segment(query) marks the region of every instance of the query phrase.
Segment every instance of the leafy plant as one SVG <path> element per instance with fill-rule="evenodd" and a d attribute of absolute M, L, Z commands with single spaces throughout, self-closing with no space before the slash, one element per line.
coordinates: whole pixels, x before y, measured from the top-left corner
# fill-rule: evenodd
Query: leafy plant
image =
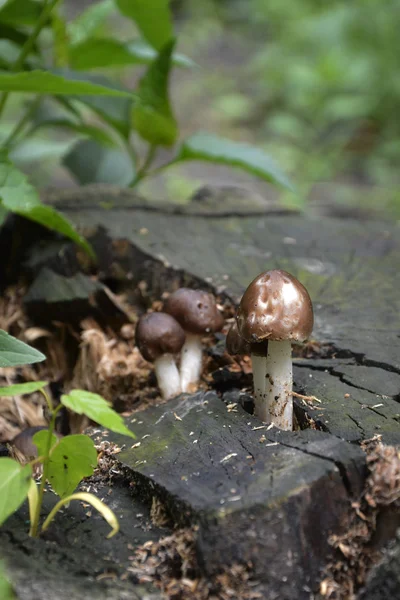
<path fill-rule="evenodd" d="M 3 600 L 15 600 L 15 595 L 12 589 L 12 587 L 6 575 L 4 567 L 4 564 L 1 560 L 0 565 L 0 598 Z"/>
<path fill-rule="evenodd" d="M 109 538 L 117 532 L 119 528 L 117 519 L 113 512 L 97 498 L 91 494 L 83 492 L 73 493 L 82 479 L 92 474 L 97 462 L 97 454 L 93 441 L 88 436 L 79 434 L 67 436 L 59 439 L 54 435 L 57 413 L 65 406 L 85 415 L 113 431 L 132 437 L 135 436 L 124 424 L 122 419 L 101 396 L 81 390 L 72 390 L 70 394 L 61 396 L 60 404 L 54 407 L 45 389 L 47 382 L 41 381 L 13 385 L 0 388 L 0 396 L 12 396 L 40 391 L 44 396 L 50 416 L 50 422 L 47 430 L 43 430 L 34 434 L 33 441 L 38 450 L 38 457 L 23 466 L 9 457 L 0 458 L 0 526 L 28 497 L 30 517 L 30 535 L 34 537 L 46 530 L 58 511 L 72 500 L 80 500 L 90 504 L 99 511 L 112 528 Z M 30 363 L 45 359 L 43 355 L 4 332 L 0 332 L 0 365 L 13 366 Z M 48 480 L 60 498 L 40 527 L 40 517 L 45 487 Z M 38 487 L 33 477 L 34 466 L 42 464 L 43 474 Z"/>
<path fill-rule="evenodd" d="M 26 143 L 37 138 L 42 131 L 66 130 L 75 142 L 62 150 L 62 162 L 80 183 L 105 182 L 135 187 L 145 178 L 180 162 L 195 160 L 218 162 L 242 169 L 277 185 L 290 188 L 289 181 L 268 155 L 262 152 L 206 133 L 178 142 L 179 130 L 169 95 L 170 76 L 174 65 L 189 68 L 193 66 L 192 60 L 175 52 L 175 41 L 169 0 L 103 0 L 91 6 L 69 23 L 62 17 L 62 0 L 36 0 L 7 0 L 0 12 L 0 28 L 6 24 L 9 37 L 7 49 L 0 46 L 0 57 L 5 65 L 0 77 L 0 117 L 11 92 L 29 93 L 35 95 L 22 110 L 2 144 L 17 164 Z M 38 198 L 26 182 L 19 181 L 22 192 L 12 205 L 5 200 L 0 181 L 0 194 L 6 209 L 22 213 L 23 194 L 30 201 L 23 214 L 68 236 L 89 251 L 88 246 L 57 213 L 38 209 Z M 118 9 L 129 39 L 117 40 L 105 35 L 103 24 Z M 118 80 L 121 68 L 141 66 L 146 66 L 134 90 L 127 76 L 125 85 Z M 172 158 L 155 168 L 154 162 L 161 147 L 172 147 L 177 145 Z M 135 28 L 139 34 L 132 38 L 129 30 Z M 201 140 L 201 150 L 194 144 Z"/>

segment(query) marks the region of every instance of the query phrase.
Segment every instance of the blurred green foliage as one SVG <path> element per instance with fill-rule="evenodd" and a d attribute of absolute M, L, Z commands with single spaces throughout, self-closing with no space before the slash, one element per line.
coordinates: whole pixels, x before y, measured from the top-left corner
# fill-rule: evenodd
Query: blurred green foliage
<path fill-rule="evenodd" d="M 391 190 L 391 199 L 399 198 L 400 114 L 400 82 L 399 71 L 400 37 L 398 32 L 399 0 L 352 0 L 333 0 L 327 3 L 320 0 L 228 0 L 215 3 L 219 19 L 241 32 L 252 44 L 252 53 L 241 74 L 241 80 L 252 86 L 252 108 L 238 118 L 248 126 L 258 130 L 258 139 L 268 140 L 268 149 L 292 172 L 303 181 L 303 189 L 306 193 L 313 182 L 349 178 L 356 183 L 382 186 Z"/>

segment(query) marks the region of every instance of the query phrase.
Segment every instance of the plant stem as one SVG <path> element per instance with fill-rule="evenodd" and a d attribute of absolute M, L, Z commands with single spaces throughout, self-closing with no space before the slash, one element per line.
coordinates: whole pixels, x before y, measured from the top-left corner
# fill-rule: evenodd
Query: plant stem
<path fill-rule="evenodd" d="M 43 463 L 43 472 L 38 495 L 38 500 L 35 514 L 34 521 L 31 525 L 31 537 L 37 537 L 41 510 L 43 499 L 44 491 L 48 475 L 50 454 L 53 434 L 55 427 L 56 415 L 62 406 L 61 404 L 54 409 L 53 408 L 49 425 L 44 458 Z M 50 400 L 45 392 L 43 391 L 44 394 L 50 406 L 51 406 Z"/>
<path fill-rule="evenodd" d="M 6 139 L 2 144 L 4 147 L 8 147 L 12 146 L 19 134 L 30 119 L 36 110 L 40 103 L 42 96 L 38 94 L 31 103 L 29 107 L 21 119 L 17 122 L 12 130 Z"/>
<path fill-rule="evenodd" d="M 53 9 L 61 0 L 51 0 L 50 3 L 46 3 L 40 16 L 32 32 L 21 49 L 19 56 L 11 67 L 10 71 L 13 72 L 17 71 L 22 67 L 25 60 L 30 52 Z M 10 92 L 4 92 L 1 97 L 0 102 L 0 116 L 2 115 Z"/>
<path fill-rule="evenodd" d="M 147 153 L 143 163 L 139 170 L 137 172 L 134 178 L 129 187 L 135 187 L 147 174 L 147 169 L 149 168 L 155 157 L 157 149 L 157 145 L 149 145 Z"/>

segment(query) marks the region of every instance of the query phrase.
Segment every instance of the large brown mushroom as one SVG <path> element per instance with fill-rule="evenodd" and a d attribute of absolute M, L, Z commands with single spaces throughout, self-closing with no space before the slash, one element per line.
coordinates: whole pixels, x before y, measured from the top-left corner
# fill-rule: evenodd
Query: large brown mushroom
<path fill-rule="evenodd" d="M 180 367 L 182 391 L 188 391 L 191 384 L 196 384 L 200 377 L 202 365 L 202 353 L 203 349 L 202 338 L 207 333 L 219 331 L 223 326 L 224 320 L 216 305 L 215 297 L 206 291 L 181 288 L 169 296 L 164 304 L 164 311 L 172 316 L 180 323 L 186 334 L 186 339 L 182 350 Z"/>
<path fill-rule="evenodd" d="M 268 340 L 268 351 L 266 359 L 260 361 L 251 353 L 254 382 L 264 382 L 264 386 L 255 383 L 255 414 L 263 421 L 274 424 L 282 429 L 293 430 L 292 373 L 291 341 L 305 341 L 311 333 L 313 326 L 313 310 L 310 296 L 302 284 L 293 276 L 283 270 L 271 270 L 261 274 L 250 283 L 241 300 L 237 316 L 238 332 L 248 343 L 257 343 Z"/>
<path fill-rule="evenodd" d="M 182 390 L 181 388 L 180 377 L 173 355 L 180 352 L 185 340 L 185 334 L 182 328 L 176 320 L 171 316 L 162 312 L 155 312 L 146 314 L 140 317 L 136 327 L 136 344 L 145 360 L 153 362 L 158 384 L 163 398 L 167 399 L 180 394 Z"/>

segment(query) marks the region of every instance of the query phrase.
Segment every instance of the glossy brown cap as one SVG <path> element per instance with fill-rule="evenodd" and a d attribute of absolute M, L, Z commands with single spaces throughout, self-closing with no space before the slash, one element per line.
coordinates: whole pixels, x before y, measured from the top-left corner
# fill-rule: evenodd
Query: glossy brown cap
<path fill-rule="evenodd" d="M 271 270 L 261 274 L 252 281 L 245 292 L 240 303 L 237 316 L 238 331 L 247 342 L 259 342 L 263 340 L 288 340 L 303 341 L 307 339 L 312 332 L 313 324 L 313 310 L 310 297 L 304 286 L 293 276 L 282 270 Z"/>
<path fill-rule="evenodd" d="M 218 331 L 223 327 L 224 321 L 223 316 L 218 310 L 214 296 L 206 291 L 181 288 L 169 296 L 164 305 L 164 310 L 178 321 L 186 332 L 200 335 L 205 333 Z"/>
<path fill-rule="evenodd" d="M 136 344 L 145 360 L 152 362 L 164 354 L 174 354 L 180 352 L 185 340 L 185 334 L 182 328 L 176 320 L 171 316 L 163 312 L 155 312 L 142 315 L 137 324 L 135 338 Z"/>
<path fill-rule="evenodd" d="M 226 337 L 226 349 L 229 354 L 233 356 L 237 355 L 241 356 L 250 354 L 250 344 L 240 336 L 238 330 L 236 321 L 234 321 L 229 330 Z"/>
<path fill-rule="evenodd" d="M 268 352 L 268 341 L 265 341 L 257 343 L 250 343 L 240 336 L 237 326 L 237 322 L 234 321 L 229 330 L 226 337 L 226 349 L 229 354 L 233 356 L 240 356 L 254 354 L 258 356 L 267 356 Z"/>

